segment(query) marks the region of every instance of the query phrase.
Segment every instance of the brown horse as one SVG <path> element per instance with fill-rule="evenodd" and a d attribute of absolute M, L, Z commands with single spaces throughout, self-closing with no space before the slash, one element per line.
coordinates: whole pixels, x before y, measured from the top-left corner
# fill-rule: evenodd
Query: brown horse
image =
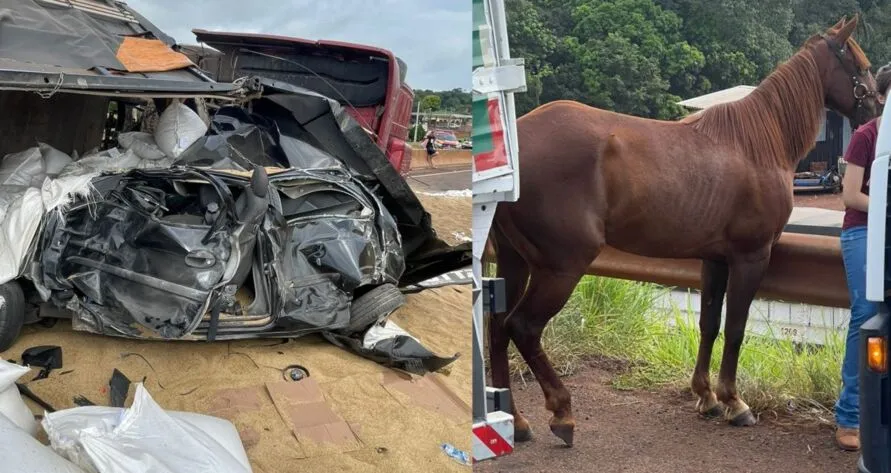
<path fill-rule="evenodd" d="M 541 348 L 541 334 L 548 321 L 561 310 L 577 283 L 605 244 L 634 254 L 666 258 L 694 258 L 703 260 L 702 278 L 701 339 L 692 384 L 700 414 L 725 417 L 733 426 L 754 425 L 755 418 L 736 390 L 736 371 L 749 309 L 769 261 L 772 247 L 786 224 L 793 206 L 792 181 L 796 165 L 814 145 L 826 105 L 849 118 L 857 127 L 876 114 L 875 85 L 867 58 L 851 36 L 858 19 L 843 19 L 824 34 L 811 37 L 794 56 L 782 64 L 748 96 L 735 102 L 715 106 L 677 122 L 650 120 L 593 108 L 576 102 L 558 101 L 543 105 L 518 120 L 520 200 L 498 205 L 490 235 L 496 251 L 498 276 L 506 279 L 509 313 L 494 317 L 489 329 L 492 385 L 510 388 L 507 349 L 511 339 L 543 389 L 547 409 L 553 412 L 550 430 L 571 447 L 575 429 L 570 396 Z M 725 291 L 727 298 L 726 339 L 717 388 L 711 391 L 708 370 L 714 342 L 718 334 Z M 530 439 L 530 425 L 513 406 L 516 441 Z"/>

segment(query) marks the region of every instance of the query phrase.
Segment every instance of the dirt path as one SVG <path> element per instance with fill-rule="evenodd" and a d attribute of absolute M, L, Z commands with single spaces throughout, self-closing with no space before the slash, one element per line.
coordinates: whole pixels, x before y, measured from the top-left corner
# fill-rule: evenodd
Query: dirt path
<path fill-rule="evenodd" d="M 844 210 L 844 205 L 842 199 L 841 194 L 823 193 L 803 193 L 794 195 L 794 205 L 797 207 L 813 207 L 831 210 Z"/>
<path fill-rule="evenodd" d="M 584 471 L 640 473 L 669 472 L 702 473 L 777 473 L 856 472 L 857 454 L 842 452 L 833 445 L 832 430 L 828 427 L 786 419 L 761 419 L 757 426 L 750 428 L 733 428 L 721 422 L 702 419 L 694 414 L 694 402 L 685 394 L 666 392 L 632 392 L 618 391 L 608 385 L 611 374 L 592 363 L 578 374 L 563 380 L 573 395 L 573 406 L 577 422 L 574 447 L 568 450 L 546 427 L 551 414 L 545 410 L 541 390 L 532 378 L 524 389 L 522 382 L 514 383 L 514 396 L 532 425 L 534 437 L 531 442 L 519 444 L 512 455 L 474 465 L 474 471 L 491 473 L 568 472 Z"/>

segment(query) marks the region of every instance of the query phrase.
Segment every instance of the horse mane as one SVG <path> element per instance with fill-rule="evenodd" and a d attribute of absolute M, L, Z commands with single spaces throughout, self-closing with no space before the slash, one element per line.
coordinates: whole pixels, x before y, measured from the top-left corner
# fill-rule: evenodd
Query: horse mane
<path fill-rule="evenodd" d="M 742 151 L 751 159 L 759 164 L 793 163 L 803 158 L 815 145 L 820 123 L 824 116 L 825 100 L 818 66 L 812 48 L 822 35 L 812 35 L 794 56 L 779 66 L 746 97 L 737 101 L 716 105 L 680 120 L 719 143 L 726 143 Z M 869 71 L 871 64 L 861 47 L 853 38 L 849 37 L 844 45 L 851 51 L 856 67 Z M 826 32 L 833 36 L 840 28 L 833 28 Z"/>
<path fill-rule="evenodd" d="M 810 47 L 802 47 L 799 51 L 762 81 L 748 96 L 736 101 L 715 105 L 682 120 L 717 143 L 723 143 L 741 151 L 757 164 L 786 166 L 804 157 L 815 144 L 825 105 L 822 84 L 817 63 Z"/>

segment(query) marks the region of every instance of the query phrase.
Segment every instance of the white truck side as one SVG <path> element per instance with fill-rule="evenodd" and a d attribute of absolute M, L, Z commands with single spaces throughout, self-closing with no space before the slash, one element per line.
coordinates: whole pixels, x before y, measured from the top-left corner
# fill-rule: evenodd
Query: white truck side
<path fill-rule="evenodd" d="M 509 391 L 486 387 L 483 331 L 484 321 L 484 301 L 488 311 L 497 311 L 503 304 L 503 290 L 498 290 L 500 280 L 482 278 L 482 257 L 497 203 L 503 201 L 516 201 L 519 197 L 519 179 L 517 161 L 518 150 L 515 107 L 513 94 L 525 91 L 525 73 L 522 59 L 511 59 L 509 50 L 504 0 L 473 0 L 473 170 L 472 174 L 473 192 L 473 278 L 474 282 L 473 305 L 473 437 L 472 457 L 475 462 L 507 454 L 513 450 L 514 427 L 512 414 L 503 411 L 509 404 Z"/>

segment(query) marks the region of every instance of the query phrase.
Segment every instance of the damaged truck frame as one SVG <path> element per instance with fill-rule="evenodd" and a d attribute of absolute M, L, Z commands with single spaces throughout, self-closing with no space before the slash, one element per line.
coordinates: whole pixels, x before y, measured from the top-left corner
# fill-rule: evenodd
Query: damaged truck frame
<path fill-rule="evenodd" d="M 389 365 L 413 371 L 436 370 L 456 359 L 436 357 L 407 335 L 370 334 L 404 301 L 400 288 L 470 264 L 471 245 L 450 246 L 437 237 L 428 214 L 373 135 L 336 98 L 274 78 L 243 74 L 230 82 L 217 82 L 195 65 L 158 72 L 135 72 L 100 66 L 104 57 L 63 57 L 49 66 L 25 61 L 0 44 L 0 102 L 7 104 L 0 128 L 15 137 L 0 145 L 5 165 L 22 157 L 28 147 L 40 168 L 30 176 L 24 164 L 6 175 L 26 174 L 26 178 L 0 184 L 0 249 L 9 250 L 0 264 L 0 352 L 12 346 L 24 323 L 69 316 L 75 329 L 122 337 L 207 340 L 258 337 L 292 337 L 318 332 L 333 343 Z M 84 0 L 72 2 L 2 0 L 0 4 L 39 28 L 40 24 L 77 25 L 80 44 L 134 38 L 156 41 L 173 51 L 176 43 L 120 1 Z M 123 126 L 144 103 L 200 110 L 207 100 L 206 132 L 190 143 L 175 131 L 177 155 L 146 157 L 159 143 L 142 142 Z M 47 29 L 42 44 L 31 42 L 38 56 L 63 50 L 56 43 L 71 40 L 71 31 Z M 117 137 L 123 146 L 91 152 L 108 141 L 108 103 L 118 103 Z M 74 151 L 63 169 L 50 171 L 52 158 L 64 155 L 59 150 Z"/>

